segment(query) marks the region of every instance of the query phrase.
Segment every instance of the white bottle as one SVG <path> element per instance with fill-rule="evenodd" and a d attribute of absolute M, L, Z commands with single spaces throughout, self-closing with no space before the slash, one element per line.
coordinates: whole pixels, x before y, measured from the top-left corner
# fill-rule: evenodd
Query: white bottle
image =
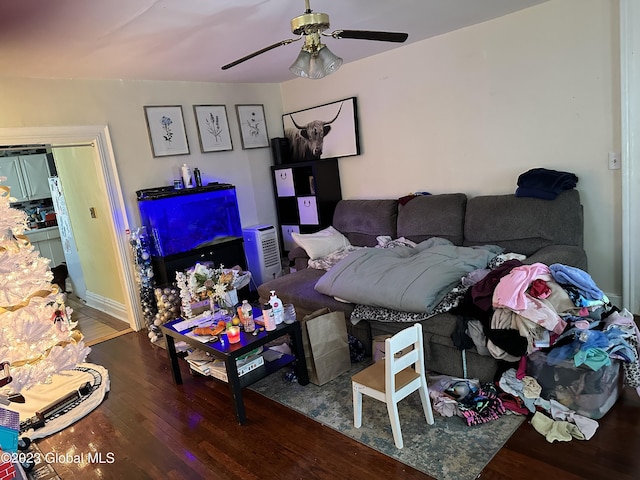
<path fill-rule="evenodd" d="M 265 303 L 262 308 L 263 318 L 265 329 L 268 331 L 272 331 L 276 329 L 276 324 L 273 309 L 270 303 Z"/>
<path fill-rule="evenodd" d="M 275 290 L 270 290 L 271 296 L 269 302 L 272 306 L 275 319 L 276 325 L 281 324 L 284 320 L 284 308 L 282 303 L 280 299 L 275 295 Z"/>
<path fill-rule="evenodd" d="M 183 179 L 184 188 L 193 188 L 194 186 L 190 168 L 189 167 L 186 163 L 182 165 L 181 170 L 182 179 Z"/>

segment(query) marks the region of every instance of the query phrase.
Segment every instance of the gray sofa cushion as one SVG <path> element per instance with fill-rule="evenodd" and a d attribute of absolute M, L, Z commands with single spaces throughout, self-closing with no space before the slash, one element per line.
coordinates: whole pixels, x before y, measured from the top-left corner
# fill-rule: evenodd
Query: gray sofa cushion
<path fill-rule="evenodd" d="M 553 201 L 527 197 L 516 197 L 512 195 L 493 195 L 470 198 L 467 203 L 464 231 L 464 246 L 473 245 L 496 244 L 504 247 L 507 251 L 530 255 L 542 248 L 554 245 L 571 245 L 582 248 L 583 228 L 583 217 L 578 190 L 569 190 L 562 193 Z"/>
<path fill-rule="evenodd" d="M 345 313 L 347 332 L 356 337 L 364 344 L 366 355 L 371 355 L 371 336 L 369 322 L 360 322 L 353 326 L 349 320 L 354 304 L 339 302 L 332 298 L 319 293 L 314 288 L 316 282 L 325 272 L 321 270 L 306 268 L 264 283 L 257 288 L 261 304 L 268 301 L 270 290 L 275 290 L 282 303 L 293 303 L 299 320 L 306 315 L 325 307 L 333 311 L 341 311 Z"/>
<path fill-rule="evenodd" d="M 461 193 L 450 194 L 428 195 L 417 196 L 405 204 L 398 207 L 397 230 L 398 237 L 405 237 L 417 243 L 433 237 L 441 237 L 449 240 L 456 245 L 462 245 L 466 205 L 467 199 L 466 195 Z"/>
<path fill-rule="evenodd" d="M 353 246 L 377 246 L 376 236 L 386 235 L 397 239 L 397 218 L 398 204 L 397 200 L 381 199 L 383 200 L 343 200 L 339 201 L 334 212 L 333 221 L 333 226 L 347 237 Z"/>
<path fill-rule="evenodd" d="M 341 311 L 345 312 L 346 318 L 349 318 L 354 306 L 354 304 L 339 302 L 331 297 L 322 294 L 316 291 L 314 287 L 319 278 L 326 272 L 321 270 L 306 268 L 287 275 L 285 275 L 262 284 L 258 288 L 258 294 L 261 299 L 269 299 L 269 291 L 274 290 L 283 303 L 293 303 L 299 314 L 305 314 L 326 307 L 332 310 Z"/>

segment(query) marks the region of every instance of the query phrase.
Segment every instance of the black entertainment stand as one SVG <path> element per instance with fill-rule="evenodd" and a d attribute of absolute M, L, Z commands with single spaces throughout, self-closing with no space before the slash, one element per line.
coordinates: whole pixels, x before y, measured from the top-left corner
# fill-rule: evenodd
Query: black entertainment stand
<path fill-rule="evenodd" d="M 192 267 L 197 263 L 211 262 L 217 267 L 223 264 L 225 268 L 231 268 L 238 265 L 245 271 L 247 268 L 242 238 L 236 238 L 223 241 L 204 247 L 162 257 L 152 256 L 152 263 L 155 279 L 157 285 L 167 285 L 175 283 L 176 279 L 176 272 L 180 271 L 184 271 Z"/>

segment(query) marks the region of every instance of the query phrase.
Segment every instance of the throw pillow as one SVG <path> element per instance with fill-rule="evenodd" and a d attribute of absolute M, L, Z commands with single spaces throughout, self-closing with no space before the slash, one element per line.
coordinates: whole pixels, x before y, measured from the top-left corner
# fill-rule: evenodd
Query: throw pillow
<path fill-rule="evenodd" d="M 318 232 L 309 234 L 301 234 L 294 232 L 291 235 L 295 242 L 306 251 L 307 255 L 313 260 L 323 257 L 335 251 L 350 245 L 349 240 L 341 233 L 332 226 Z"/>

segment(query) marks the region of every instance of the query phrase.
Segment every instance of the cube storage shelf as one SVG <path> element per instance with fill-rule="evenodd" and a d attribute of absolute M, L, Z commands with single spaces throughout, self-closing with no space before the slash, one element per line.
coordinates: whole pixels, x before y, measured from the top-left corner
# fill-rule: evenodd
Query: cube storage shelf
<path fill-rule="evenodd" d="M 280 227 L 282 240 L 281 245 L 283 256 L 296 246 L 291 235 L 293 232 L 300 233 L 312 233 L 327 227 L 331 225 L 335 208 L 338 202 L 342 198 L 338 162 L 337 158 L 272 166 L 274 194 L 275 194 L 278 220 Z"/>

